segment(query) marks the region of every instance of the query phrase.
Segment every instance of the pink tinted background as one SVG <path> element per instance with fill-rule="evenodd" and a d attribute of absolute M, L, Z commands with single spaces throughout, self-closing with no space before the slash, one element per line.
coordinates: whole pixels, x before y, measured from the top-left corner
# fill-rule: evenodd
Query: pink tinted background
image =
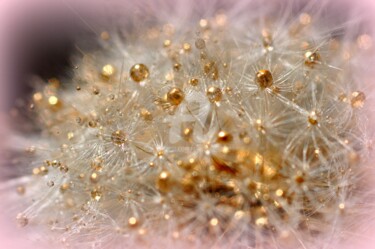
<path fill-rule="evenodd" d="M 101 1 L 89 1 L 83 0 L 79 1 L 65 0 L 52 1 L 50 0 L 0 0 L 0 82 L 1 86 L 0 97 L 0 144 L 0 148 L 7 143 L 7 130 L 12 126 L 6 118 L 7 115 L 6 104 L 11 98 L 10 92 L 17 89 L 15 80 L 14 75 L 17 71 L 17 65 L 22 65 L 22 54 L 18 54 L 17 46 L 13 46 L 16 42 L 18 45 L 27 44 L 30 37 L 19 35 L 25 26 L 30 28 L 34 27 L 30 23 L 37 19 L 40 21 L 35 24 L 48 27 L 54 24 L 56 20 L 60 20 L 60 22 L 66 22 L 67 27 L 74 27 L 76 22 L 82 22 L 74 12 L 77 11 L 82 18 L 91 26 L 95 27 L 99 24 L 105 13 L 109 11 L 112 1 L 103 1 L 106 4 L 100 4 Z M 2 203 L 0 205 L 0 248 L 20 249 L 25 248 L 32 248 L 29 241 L 26 240 L 22 229 L 18 229 L 14 221 L 14 217 L 6 217 L 8 207 Z M 375 248 L 375 224 L 365 224 L 369 227 L 368 231 L 359 235 L 353 230 L 354 235 L 348 234 L 344 236 L 357 236 L 353 245 L 347 245 L 347 249 L 370 249 Z M 356 4 L 365 5 L 368 10 L 373 13 L 374 17 L 370 25 L 375 26 L 375 0 L 358 0 Z M 372 173 L 368 175 L 373 175 L 373 185 L 375 190 L 375 167 L 371 167 L 375 161 L 369 163 L 370 168 L 374 168 Z M 375 108 L 375 93 L 368 100 L 374 103 L 368 103 Z M 368 210 L 369 216 L 373 218 L 375 210 Z M 342 0 L 330 0 L 341 5 L 344 1 Z M 34 35 L 48 35 L 45 33 L 41 32 Z M 133 1 L 122 1 L 131 5 Z M 369 223 L 375 223 L 373 219 L 369 218 Z M 371 117 L 375 117 L 374 113 L 372 113 Z M 375 120 L 371 121 L 375 124 Z"/>

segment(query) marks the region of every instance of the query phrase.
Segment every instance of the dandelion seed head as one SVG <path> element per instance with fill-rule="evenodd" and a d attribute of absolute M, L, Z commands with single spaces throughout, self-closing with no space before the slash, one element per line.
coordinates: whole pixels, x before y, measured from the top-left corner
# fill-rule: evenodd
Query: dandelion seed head
<path fill-rule="evenodd" d="M 103 46 L 97 51 L 89 53 L 81 60 L 69 84 L 62 86 L 58 80 L 52 80 L 36 89 L 31 97 L 35 119 L 42 131 L 36 140 L 47 143 L 42 150 L 36 145 L 28 166 L 28 185 L 17 185 L 16 191 L 25 203 L 33 203 L 16 217 L 21 226 L 43 225 L 44 220 L 58 221 L 51 225 L 65 245 L 79 243 L 84 248 L 160 248 L 172 245 L 199 248 L 324 248 L 329 240 L 338 242 L 355 202 L 356 188 L 362 189 L 361 177 L 370 146 L 366 132 L 368 101 L 374 96 L 363 83 L 367 76 L 363 68 L 363 50 L 371 51 L 372 38 L 368 33 L 352 35 L 350 29 L 327 18 L 314 3 L 296 11 L 280 5 L 257 5 L 256 1 L 241 3 L 254 14 L 244 13 L 239 2 L 232 8 L 205 13 L 189 6 L 195 14 L 193 18 L 173 20 L 178 3 L 163 7 L 174 9 L 161 18 L 152 14 L 143 21 L 138 20 L 138 12 L 132 13 L 124 28 L 99 32 L 98 39 Z M 34 189 L 46 189 L 45 193 Z"/>

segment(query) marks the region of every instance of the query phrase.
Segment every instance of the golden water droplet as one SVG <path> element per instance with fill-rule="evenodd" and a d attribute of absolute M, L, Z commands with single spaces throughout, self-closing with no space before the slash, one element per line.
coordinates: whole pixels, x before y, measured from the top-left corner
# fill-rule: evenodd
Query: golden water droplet
<path fill-rule="evenodd" d="M 314 111 L 312 111 L 308 117 L 308 122 L 312 125 L 317 125 L 318 123 L 318 117 L 316 112 Z"/>
<path fill-rule="evenodd" d="M 283 196 L 284 192 L 282 189 L 277 189 L 275 193 L 276 195 L 276 196 L 280 197 Z"/>
<path fill-rule="evenodd" d="M 210 102 L 219 102 L 222 98 L 222 93 L 220 88 L 213 86 L 212 86 L 207 89 L 206 94 Z"/>
<path fill-rule="evenodd" d="M 185 43 L 184 42 L 183 47 L 184 52 L 190 52 L 191 50 L 191 45 L 189 43 Z"/>
<path fill-rule="evenodd" d="M 266 217 L 261 217 L 257 219 L 256 218 L 255 224 L 260 227 L 263 227 L 267 225 L 268 223 L 268 218 Z"/>
<path fill-rule="evenodd" d="M 171 40 L 168 39 L 163 42 L 163 46 L 166 48 L 170 46 L 172 44 Z"/>
<path fill-rule="evenodd" d="M 356 91 L 351 94 L 351 106 L 354 108 L 362 108 L 364 105 L 366 98 L 365 94 L 364 93 L 359 91 Z"/>
<path fill-rule="evenodd" d="M 219 224 L 219 220 L 216 218 L 212 218 L 210 221 L 210 225 L 213 226 L 213 227 L 218 225 Z"/>
<path fill-rule="evenodd" d="M 158 150 L 156 154 L 158 156 L 156 157 L 162 158 L 164 155 L 164 150 Z"/>
<path fill-rule="evenodd" d="M 127 141 L 126 136 L 126 135 L 123 131 L 119 130 L 116 131 L 111 134 L 111 140 L 114 144 L 118 145 L 122 145 L 123 144 Z"/>
<path fill-rule="evenodd" d="M 178 70 L 179 72 L 182 66 L 180 63 L 175 63 L 173 66 L 174 71 L 178 72 Z"/>
<path fill-rule="evenodd" d="M 97 87 L 93 87 L 92 89 L 92 93 L 95 95 L 97 95 L 101 92 L 100 91 Z"/>
<path fill-rule="evenodd" d="M 99 177 L 98 173 L 94 172 L 95 173 L 92 173 L 90 177 L 90 181 L 93 183 L 97 183 L 99 181 Z"/>
<path fill-rule="evenodd" d="M 69 183 L 65 183 L 60 186 L 60 190 L 63 194 L 65 192 L 70 188 L 70 184 Z"/>
<path fill-rule="evenodd" d="M 38 93 L 34 93 L 33 98 L 34 101 L 36 102 L 40 102 L 43 98 L 43 96 L 41 92 L 36 92 Z"/>
<path fill-rule="evenodd" d="M 91 198 L 97 201 L 98 201 L 100 200 L 102 196 L 102 192 L 96 189 L 95 189 L 91 191 Z"/>
<path fill-rule="evenodd" d="M 199 82 L 200 81 L 196 78 L 193 78 L 189 80 L 189 84 L 193 86 L 197 86 Z"/>
<path fill-rule="evenodd" d="M 206 47 L 206 43 L 205 42 L 202 38 L 198 38 L 195 42 L 195 46 L 197 49 L 201 49 L 200 50 L 205 48 Z"/>
<path fill-rule="evenodd" d="M 273 82 L 273 77 L 270 71 L 268 70 L 260 70 L 256 73 L 256 77 L 255 81 L 261 89 L 263 89 L 272 86 Z"/>
<path fill-rule="evenodd" d="M 219 71 L 217 66 L 215 62 L 212 61 L 205 64 L 203 70 L 204 68 L 204 73 L 213 80 L 217 80 L 219 77 Z"/>
<path fill-rule="evenodd" d="M 347 95 L 344 93 L 342 93 L 338 96 L 338 100 L 342 102 L 347 102 L 348 100 Z"/>
<path fill-rule="evenodd" d="M 217 140 L 215 140 L 219 143 L 228 143 L 232 141 L 233 140 L 233 136 L 229 133 L 225 131 L 222 131 L 218 132 L 217 136 Z"/>
<path fill-rule="evenodd" d="M 135 64 L 130 70 L 130 76 L 134 82 L 139 82 L 143 81 L 149 77 L 149 69 L 143 64 Z"/>
<path fill-rule="evenodd" d="M 184 129 L 183 130 L 182 135 L 185 140 L 189 140 L 192 136 L 193 132 L 193 129 L 189 127 Z"/>
<path fill-rule="evenodd" d="M 34 176 L 35 175 L 39 175 L 40 173 L 40 169 L 38 168 L 33 168 L 32 172 Z"/>
<path fill-rule="evenodd" d="M 162 192 L 168 192 L 170 188 L 170 173 L 167 171 L 162 171 L 159 175 L 156 186 Z"/>
<path fill-rule="evenodd" d="M 311 67 L 311 68 L 315 66 L 314 65 L 318 64 L 320 60 L 320 56 L 318 52 L 314 52 L 308 51 L 305 54 L 305 65 Z"/>
<path fill-rule="evenodd" d="M 102 167 L 103 159 L 100 157 L 96 157 L 96 159 L 95 157 L 91 163 L 91 168 L 94 169 L 94 170 L 99 172 L 102 171 Z"/>
<path fill-rule="evenodd" d="M 346 209 L 345 208 L 345 204 L 344 203 L 340 203 L 339 205 L 339 209 L 342 210 Z"/>
<path fill-rule="evenodd" d="M 141 108 L 140 113 L 141 117 L 146 121 L 151 121 L 153 120 L 153 116 L 152 116 L 151 112 L 144 108 Z"/>
<path fill-rule="evenodd" d="M 96 121 L 92 120 L 88 122 L 88 126 L 92 128 L 95 128 L 97 125 Z"/>
<path fill-rule="evenodd" d="M 53 109 L 51 110 L 56 110 L 60 108 L 61 106 L 61 102 L 58 98 L 57 96 L 51 96 L 48 98 L 48 102 L 50 106 Z"/>
<path fill-rule="evenodd" d="M 167 100 L 170 104 L 174 105 L 178 105 L 183 101 L 185 96 L 182 90 L 178 88 L 174 87 L 167 93 Z"/>
<path fill-rule="evenodd" d="M 116 71 L 113 65 L 109 64 L 108 64 L 104 66 L 103 66 L 101 74 L 104 78 L 108 79 L 115 74 L 115 70 Z"/>
<path fill-rule="evenodd" d="M 255 128 L 260 132 L 263 134 L 267 133 L 266 132 L 266 129 L 265 128 L 262 120 L 261 119 L 257 119 L 255 123 Z"/>
<path fill-rule="evenodd" d="M 302 172 L 297 172 L 297 176 L 296 174 L 295 179 L 296 183 L 301 184 L 305 182 L 305 180 L 304 176 Z"/>
<path fill-rule="evenodd" d="M 74 133 L 72 132 L 68 132 L 67 135 L 68 140 L 70 140 L 74 138 Z"/>
<path fill-rule="evenodd" d="M 134 227 L 138 225 L 138 220 L 134 217 L 130 217 L 128 220 L 128 222 L 129 226 Z"/>

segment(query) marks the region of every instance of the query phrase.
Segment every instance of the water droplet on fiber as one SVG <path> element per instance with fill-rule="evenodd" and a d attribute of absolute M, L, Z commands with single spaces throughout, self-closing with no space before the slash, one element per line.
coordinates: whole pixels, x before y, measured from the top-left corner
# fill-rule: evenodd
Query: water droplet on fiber
<path fill-rule="evenodd" d="M 366 99 L 366 97 L 364 93 L 359 91 L 356 91 L 351 94 L 351 104 L 353 108 L 362 108 Z"/>
<path fill-rule="evenodd" d="M 273 77 L 270 71 L 268 70 L 260 70 L 256 73 L 256 77 L 255 81 L 258 85 L 259 87 L 263 89 L 269 87 L 273 84 Z"/>
<path fill-rule="evenodd" d="M 139 82 L 143 81 L 149 77 L 149 69 L 143 64 L 135 64 L 130 70 L 130 76 L 134 82 Z"/>
<path fill-rule="evenodd" d="M 183 101 L 185 96 L 182 90 L 178 88 L 174 87 L 176 88 L 172 88 L 167 94 L 167 101 L 173 105 L 178 105 Z"/>
<path fill-rule="evenodd" d="M 212 86 L 208 88 L 206 92 L 208 98 L 210 102 L 217 102 L 221 100 L 222 98 L 222 93 L 220 89 L 220 88 L 213 86 Z"/>
<path fill-rule="evenodd" d="M 126 135 L 123 131 L 119 130 L 118 130 L 114 132 L 113 132 L 111 136 L 111 140 L 114 144 L 118 145 L 122 145 L 123 144 L 127 141 L 126 136 Z"/>

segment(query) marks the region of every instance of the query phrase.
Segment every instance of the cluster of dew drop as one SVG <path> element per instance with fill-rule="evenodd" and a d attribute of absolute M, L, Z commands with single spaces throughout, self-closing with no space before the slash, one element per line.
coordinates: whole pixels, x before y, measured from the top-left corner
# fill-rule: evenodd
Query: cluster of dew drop
<path fill-rule="evenodd" d="M 245 34 L 236 30 L 224 14 L 220 13 L 209 19 L 203 19 L 190 30 L 168 24 L 145 28 L 137 36 L 122 43 L 117 36 L 102 32 L 103 51 L 84 55 L 71 82 L 61 85 L 58 79 L 52 79 L 34 93 L 31 106 L 43 131 L 42 136 L 52 142 L 45 148 L 34 147 L 28 151 L 32 160 L 32 181 L 16 189 L 23 198 L 32 198 L 32 204 L 17 216 L 21 227 L 42 223 L 59 235 L 67 246 L 75 240 L 86 240 L 87 244 L 100 247 L 112 240 L 124 245 L 134 237 L 140 247 L 142 242 L 150 248 L 154 243 L 148 236 L 159 235 L 177 241 L 211 241 L 226 240 L 248 246 L 291 243 L 329 233 L 337 216 L 344 216 L 356 173 L 352 166 L 359 164 L 364 148 L 360 126 L 362 108 L 365 102 L 365 93 L 355 88 L 361 84 L 353 83 L 350 59 L 371 47 L 371 38 L 364 34 L 347 46 L 337 38 L 324 36 L 320 37 L 313 19 L 307 12 L 284 27 L 285 33 L 273 38 L 278 23 L 270 21 L 265 26 Z M 196 28 L 199 32 L 195 35 L 191 35 Z"/>

